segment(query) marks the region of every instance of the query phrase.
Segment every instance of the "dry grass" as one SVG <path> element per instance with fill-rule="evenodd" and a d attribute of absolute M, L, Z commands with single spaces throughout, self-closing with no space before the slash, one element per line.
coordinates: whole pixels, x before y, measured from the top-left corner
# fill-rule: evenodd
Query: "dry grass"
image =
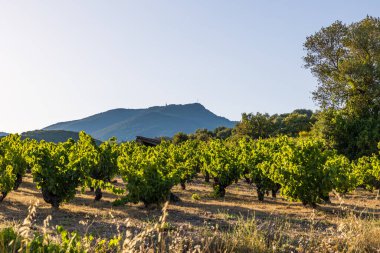
<path fill-rule="evenodd" d="M 265 202 L 259 202 L 252 187 L 242 182 L 229 186 L 225 199 L 216 199 L 212 197 L 212 188 L 200 179 L 188 185 L 187 190 L 183 191 L 176 187 L 174 191 L 183 201 L 165 206 L 163 211 L 155 209 L 149 210 L 140 205 L 129 205 L 113 208 L 112 203 L 116 196 L 106 193 L 100 202 L 94 202 L 92 192 L 80 193 L 72 202 L 64 204 L 60 210 L 54 211 L 42 199 L 41 195 L 32 182 L 31 177 L 27 177 L 19 190 L 11 193 L 0 205 L 0 227 L 19 226 L 28 214 L 28 207 L 37 200 L 40 204 L 33 218 L 33 228 L 45 234 L 51 233 L 56 225 L 61 225 L 70 231 L 76 230 L 82 235 L 93 234 L 99 244 L 103 242 L 101 238 L 120 238 L 121 248 L 126 252 L 152 252 L 152 248 L 159 252 L 326 252 L 380 252 L 380 201 L 375 199 L 377 194 L 359 190 L 342 198 L 331 196 L 332 203 L 320 206 L 317 210 L 306 208 L 299 203 L 289 202 L 281 198 L 275 199 L 268 198 Z M 43 221 L 51 215 L 48 227 Z M 96 251 L 96 247 L 92 245 L 90 251 Z M 196 200 L 192 197 L 195 193 L 199 196 Z"/>

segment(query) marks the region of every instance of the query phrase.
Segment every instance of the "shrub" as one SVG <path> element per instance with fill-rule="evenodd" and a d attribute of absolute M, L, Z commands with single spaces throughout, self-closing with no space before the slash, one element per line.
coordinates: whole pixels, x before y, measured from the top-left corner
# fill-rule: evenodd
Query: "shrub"
<path fill-rule="evenodd" d="M 11 165 L 7 165 L 2 156 L 0 154 L 0 203 L 14 187 L 14 182 L 15 184 L 16 177 L 13 171 L 13 167 Z"/>
<path fill-rule="evenodd" d="M 272 197 L 276 197 L 276 195 L 280 187 L 280 185 L 269 178 L 261 169 L 260 165 L 265 162 L 270 162 L 272 158 L 271 154 L 276 151 L 275 147 L 277 146 L 271 144 L 274 141 L 268 140 L 253 140 L 241 139 L 238 144 L 239 146 L 239 163 L 242 168 L 242 172 L 247 182 L 251 184 L 254 183 L 257 189 L 258 199 L 263 202 L 264 198 L 265 192 L 272 191 Z"/>
<path fill-rule="evenodd" d="M 168 148 L 169 157 L 168 160 L 168 166 L 173 170 L 178 171 L 180 178 L 180 183 L 183 190 L 187 189 L 186 188 L 186 183 L 191 181 L 195 177 L 200 166 L 199 154 L 198 145 L 198 141 L 194 140 L 189 140 L 178 145 L 170 145 Z"/>
<path fill-rule="evenodd" d="M 82 187 L 90 187 L 91 189 L 95 189 L 95 200 L 97 201 L 102 198 L 102 189 L 110 187 L 110 180 L 114 177 L 118 170 L 117 163 L 118 152 L 117 148 L 116 139 L 111 139 L 98 146 L 93 138 L 83 132 L 79 132 L 79 141 L 71 148 L 69 158 L 69 166 L 76 169 L 75 170 L 83 172 L 84 178 L 82 179 L 83 183 Z"/>
<path fill-rule="evenodd" d="M 128 194 L 123 200 L 125 202 L 131 202 L 136 203 L 141 201 L 147 206 L 151 204 L 156 204 L 160 205 L 168 199 L 171 190 L 173 186 L 179 183 L 179 171 L 171 169 L 168 165 L 168 158 L 169 156 L 166 142 L 157 147 L 141 148 L 137 147 L 134 151 L 128 154 L 123 152 L 118 159 L 119 170 L 124 182 L 127 182 L 126 187 Z"/>
<path fill-rule="evenodd" d="M 237 149 L 231 145 L 226 145 L 225 141 L 217 140 L 213 140 L 203 147 L 201 161 L 203 162 L 204 170 L 208 172 L 214 181 L 213 185 L 214 191 L 215 196 L 220 197 L 225 197 L 226 188 L 230 185 L 236 180 L 240 178 L 241 174 L 241 168 L 239 165 L 237 157 L 238 155 Z"/>
<path fill-rule="evenodd" d="M 69 150 L 73 147 L 74 143 L 71 139 L 64 143 L 54 144 L 52 143 L 40 142 L 36 151 L 36 156 L 34 157 L 32 173 L 34 182 L 38 185 L 36 186 L 41 189 L 44 200 L 55 208 L 59 208 L 59 206 L 62 202 L 71 200 L 75 196 L 76 188 L 80 185 L 81 181 L 84 177 L 84 172 L 75 166 L 70 166 L 69 156 L 70 152 Z"/>
<path fill-rule="evenodd" d="M 299 140 L 284 138 L 279 138 L 275 141 L 280 142 L 280 149 L 276 152 L 274 152 L 272 162 L 264 163 L 262 168 L 274 182 L 281 184 L 281 194 L 286 197 L 292 200 L 300 200 L 305 205 L 310 205 L 314 208 L 318 202 L 329 200 L 329 192 L 335 188 L 344 187 L 340 175 L 346 174 L 344 167 L 346 160 L 339 160 L 339 157 L 335 157 L 335 160 L 328 160 L 335 155 L 335 151 L 325 149 L 324 145 L 321 141 L 314 139 L 303 139 Z M 345 186 L 348 190 L 351 186 Z"/>
<path fill-rule="evenodd" d="M 15 176 L 15 181 L 13 186 L 13 190 L 17 190 L 22 182 L 22 178 L 24 175 L 28 166 L 26 159 L 27 152 L 27 148 L 26 141 L 21 141 L 21 136 L 16 134 L 12 134 L 0 139 L 0 153 L 3 157 L 3 164 L 12 166 L 14 172 L 12 172 Z"/>

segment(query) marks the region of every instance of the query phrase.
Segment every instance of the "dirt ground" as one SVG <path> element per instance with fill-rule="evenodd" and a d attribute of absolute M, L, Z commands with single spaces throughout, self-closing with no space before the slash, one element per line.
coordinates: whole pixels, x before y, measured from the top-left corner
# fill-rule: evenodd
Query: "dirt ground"
<path fill-rule="evenodd" d="M 331 194 L 331 203 L 321 205 L 316 209 L 305 207 L 300 203 L 287 201 L 280 196 L 276 199 L 267 196 L 265 202 L 259 202 L 254 188 L 242 181 L 228 187 L 225 198 L 219 199 L 212 197 L 212 188 L 202 178 L 198 178 L 187 185 L 187 190 L 181 190 L 179 186 L 174 187 L 173 193 L 180 197 L 181 201 L 169 205 L 167 222 L 171 226 L 191 225 L 195 230 L 204 226 L 218 226 L 223 229 L 228 227 L 239 219 L 253 217 L 259 222 L 278 219 L 286 220 L 294 231 L 301 231 L 308 226 L 310 222 L 316 222 L 323 228 L 334 227 L 342 216 L 348 213 L 353 213 L 359 216 L 366 216 L 380 218 L 380 200 L 376 200 L 376 194 L 360 189 L 340 199 Z M 90 233 L 98 237 L 112 237 L 119 232 L 124 232 L 128 219 L 129 229 L 140 230 L 144 225 L 156 222 L 161 214 L 161 209 L 147 209 L 141 204 L 130 204 L 116 207 L 111 204 L 118 196 L 104 192 L 102 201 L 94 202 L 94 193 L 88 191 L 84 193 L 79 192 L 71 202 L 62 204 L 59 210 L 53 210 L 49 204 L 45 203 L 40 192 L 35 186 L 30 175 L 27 175 L 18 190 L 10 193 L 0 205 L 0 227 L 8 226 L 21 223 L 28 214 L 28 208 L 32 203 L 39 202 L 35 222 L 37 228 L 41 228 L 44 220 L 48 215 L 52 215 L 50 226 L 60 225 L 69 230 L 76 230 L 82 233 Z M 192 194 L 199 194 L 200 200 L 192 200 Z"/>

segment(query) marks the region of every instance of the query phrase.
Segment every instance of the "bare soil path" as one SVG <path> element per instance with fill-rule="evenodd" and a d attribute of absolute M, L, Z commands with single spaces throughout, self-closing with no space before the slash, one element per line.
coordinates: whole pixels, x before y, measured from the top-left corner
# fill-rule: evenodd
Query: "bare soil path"
<path fill-rule="evenodd" d="M 182 201 L 170 204 L 169 208 L 168 225 L 173 226 L 190 225 L 196 229 L 206 225 L 217 225 L 221 228 L 226 228 L 241 218 L 255 217 L 259 222 L 278 219 L 286 220 L 294 231 L 299 231 L 308 226 L 310 222 L 318 222 L 322 228 L 334 227 L 342 216 L 348 213 L 353 213 L 359 216 L 380 217 L 380 200 L 375 200 L 377 194 L 360 189 L 340 199 L 331 194 L 331 203 L 321 205 L 315 210 L 304 206 L 300 203 L 287 201 L 280 196 L 276 199 L 268 198 L 263 202 L 259 202 L 254 188 L 242 181 L 228 187 L 225 198 L 213 198 L 211 185 L 204 182 L 202 178 L 198 178 L 193 182 L 187 185 L 187 189 L 183 190 L 177 185 L 172 192 L 180 197 Z M 138 230 L 147 224 L 156 222 L 161 213 L 159 209 L 147 209 L 141 204 L 130 204 L 116 207 L 111 204 L 118 197 L 110 193 L 104 193 L 102 200 L 97 202 L 93 201 L 94 196 L 93 192 L 78 193 L 73 201 L 63 204 L 59 210 L 53 210 L 48 204 L 43 201 L 41 193 L 35 186 L 30 175 L 27 175 L 18 190 L 10 193 L 0 205 L 0 227 L 21 223 L 28 213 L 28 208 L 32 203 L 39 201 L 36 219 L 36 226 L 41 229 L 44 219 L 50 214 L 54 219 L 49 223 L 53 226 L 60 225 L 69 230 L 76 230 L 82 233 L 88 232 L 100 237 L 111 237 L 117 233 L 124 231 L 127 218 L 132 229 Z M 200 200 L 192 200 L 193 193 L 199 195 Z M 118 180 L 120 185 L 122 180 Z"/>

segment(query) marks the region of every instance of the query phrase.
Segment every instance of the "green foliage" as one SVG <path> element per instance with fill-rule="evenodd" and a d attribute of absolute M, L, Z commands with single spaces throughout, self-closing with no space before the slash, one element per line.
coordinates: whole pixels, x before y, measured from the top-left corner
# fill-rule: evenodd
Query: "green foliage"
<path fill-rule="evenodd" d="M 99 156 L 99 160 L 97 166 L 90 167 L 90 174 L 92 178 L 96 180 L 94 187 L 111 189 L 114 193 L 118 193 L 120 190 L 117 189 L 110 184 L 110 181 L 115 177 L 118 172 L 118 167 L 117 160 L 119 153 L 118 147 L 115 139 L 111 139 L 102 143 L 98 148 Z"/>
<path fill-rule="evenodd" d="M 190 135 L 189 138 L 194 140 L 207 141 L 213 138 L 214 137 L 212 132 L 207 130 L 208 129 L 197 129 L 196 132 Z"/>
<path fill-rule="evenodd" d="M 26 148 L 25 141 L 21 141 L 21 137 L 18 135 L 14 135 L 12 134 L 5 137 L 1 138 L 0 143 L 0 201 L 2 201 L 11 190 L 17 190 L 22 181 L 22 178 L 25 173 L 28 166 L 26 159 Z"/>
<path fill-rule="evenodd" d="M 380 69 L 380 47 L 378 42 L 380 38 L 380 18 L 367 17 L 363 20 L 348 25 L 338 21 L 327 27 L 323 28 L 313 35 L 308 37 L 304 45 L 306 50 L 305 65 L 318 79 L 319 85 L 313 95 L 315 100 L 320 104 L 322 111 L 319 116 L 315 132 L 322 137 L 341 153 L 352 159 L 356 159 L 364 155 L 370 155 L 376 150 L 376 146 L 380 139 L 380 89 L 379 83 Z"/>
<path fill-rule="evenodd" d="M 108 182 L 116 175 L 118 171 L 117 163 L 118 151 L 116 139 L 111 139 L 97 146 L 96 141 L 91 136 L 84 133 L 85 132 L 80 132 L 78 141 L 70 150 L 71 153 L 69 157 L 70 162 L 68 166 L 74 168 L 78 171 L 82 171 L 85 177 L 82 181 L 84 182 L 83 187 L 87 187 L 96 188 L 96 195 L 95 200 L 100 200 L 102 196 L 101 189 L 108 188 L 112 188 L 112 185 Z"/>
<path fill-rule="evenodd" d="M 72 232 L 70 233 L 61 226 L 57 226 L 55 234 L 57 239 L 53 241 L 48 234 L 35 233 L 29 238 L 24 238 L 12 228 L 8 228 L 0 229 L 0 252 L 8 253 L 19 252 L 26 252 L 24 253 L 32 252 L 41 253 L 45 252 L 66 253 L 83 253 L 88 252 L 89 246 L 95 239 L 91 236 L 86 236 L 82 237 L 76 232 Z M 112 239 L 102 245 L 97 242 L 96 252 L 116 252 L 119 246 L 119 240 Z M 117 246 L 114 245 L 116 241 Z"/>
<path fill-rule="evenodd" d="M 179 170 L 172 170 L 168 163 L 169 157 L 168 148 L 170 144 L 166 142 L 164 142 L 155 147 L 142 147 L 136 144 L 132 153 L 128 145 L 123 149 L 127 149 L 130 153 L 122 153 L 118 159 L 118 163 L 121 176 L 126 183 L 126 187 L 128 194 L 125 199 L 125 201 L 136 203 L 141 201 L 147 206 L 151 204 L 160 204 L 167 200 L 169 196 L 171 188 L 179 182 Z"/>
<path fill-rule="evenodd" d="M 233 129 L 231 128 L 223 127 L 219 127 L 215 129 L 214 128 L 213 134 L 215 138 L 225 140 L 232 136 L 232 131 Z"/>
<path fill-rule="evenodd" d="M 241 122 L 238 123 L 235 128 L 235 133 L 240 136 L 247 136 L 255 139 L 262 138 L 266 138 L 270 136 L 273 132 L 274 125 L 269 114 L 265 114 L 257 113 L 255 115 L 250 113 L 250 114 L 243 113 L 242 116 Z"/>
<path fill-rule="evenodd" d="M 357 159 L 363 156 L 369 156 L 377 151 L 377 144 L 380 139 L 380 117 L 373 117 L 361 116 L 350 114 L 345 110 L 337 110 L 329 109 L 322 112 L 317 116 L 318 120 L 313 129 L 314 134 L 321 137 L 333 148 L 337 149 L 340 153 L 345 155 L 351 159 Z"/>
<path fill-rule="evenodd" d="M 198 194 L 194 193 L 193 195 L 192 193 L 191 199 L 197 201 L 201 200 L 201 198 Z"/>
<path fill-rule="evenodd" d="M 184 189 L 185 184 L 193 179 L 199 171 L 212 177 L 215 196 L 223 197 L 229 185 L 244 176 L 248 182 L 256 186 L 260 200 L 264 200 L 264 193 L 270 191 L 275 195 L 280 186 L 282 195 L 290 199 L 297 200 L 313 206 L 322 201 L 328 201 L 328 194 L 334 190 L 340 193 L 346 193 L 361 185 L 369 189 L 380 188 L 379 156 L 364 157 L 353 163 L 346 157 L 327 147 L 322 140 L 310 137 L 296 138 L 283 137 L 253 140 L 249 138 L 224 140 L 210 138 L 208 142 L 189 140 L 176 145 L 165 141 L 155 147 L 146 147 L 130 141 L 117 146 L 116 140 L 112 139 L 98 146 L 90 135 L 80 132 L 78 142 L 71 140 L 58 144 L 25 140 L 21 141 L 19 136 L 7 136 L 0 141 L 0 184 L 1 200 L 14 188 L 18 173 L 25 173 L 25 168 L 32 166 L 33 180 L 42 191 L 43 199 L 57 209 L 62 202 L 73 199 L 78 187 L 92 186 L 98 189 L 112 188 L 116 194 L 123 192 L 110 184 L 110 180 L 119 172 L 126 184 L 127 196 L 118 202 L 142 202 L 146 205 L 162 203 L 168 199 L 172 187 L 180 182 Z"/>
<path fill-rule="evenodd" d="M 296 136 L 301 132 L 305 132 L 310 131 L 311 127 L 314 122 L 314 119 L 306 113 L 297 113 L 293 112 L 285 117 L 281 123 L 282 127 L 277 131 L 281 134 L 286 134 L 290 136 Z"/>
<path fill-rule="evenodd" d="M 14 184 L 16 179 L 16 176 L 13 171 L 13 167 L 11 165 L 7 165 L 4 161 L 4 159 L 1 155 L 0 158 L 0 202 L 4 199 L 9 192 L 14 188 Z"/>
<path fill-rule="evenodd" d="M 27 151 L 27 145 L 25 145 L 25 141 L 21 141 L 21 136 L 16 134 L 11 134 L 0 139 L 0 153 L 3 157 L 3 164 L 12 166 L 14 175 L 15 174 L 16 178 L 13 189 L 17 190 L 22 181 L 22 177 L 23 177 L 28 167 L 28 164 L 26 159 Z"/>
<path fill-rule="evenodd" d="M 84 133 L 85 132 L 79 132 L 79 140 L 75 144 L 70 147 L 69 152 L 69 162 L 67 166 L 74 169 L 75 171 L 79 171 L 85 173 L 82 175 L 86 176 L 90 175 L 91 176 L 96 175 L 100 173 L 95 173 L 99 171 L 98 164 L 99 164 L 100 156 L 97 146 L 94 140 L 91 136 Z M 87 182 L 90 186 L 92 184 Z"/>
<path fill-rule="evenodd" d="M 248 183 L 254 183 L 256 187 L 259 200 L 263 202 L 265 192 L 272 191 L 272 196 L 275 197 L 277 192 L 279 188 L 279 185 L 270 179 L 264 172 L 261 168 L 261 164 L 271 162 L 272 158 L 271 154 L 276 151 L 276 146 L 274 142 L 269 139 L 265 140 L 260 139 L 256 141 L 244 138 L 239 141 L 239 149 L 238 151 L 240 166 L 242 166 L 243 175 Z"/>
<path fill-rule="evenodd" d="M 52 143 L 40 142 L 35 153 L 32 172 L 34 181 L 42 191 L 43 197 L 46 202 L 51 204 L 54 208 L 58 208 L 61 202 L 71 200 L 75 195 L 77 188 L 85 177 L 85 173 L 80 166 L 76 166 L 81 163 L 77 159 L 70 161 L 70 152 L 75 144 L 72 140 L 70 140 L 64 143 L 54 144 Z M 71 157 L 76 158 L 76 156 Z"/>
<path fill-rule="evenodd" d="M 20 238 L 14 230 L 13 228 L 3 228 L 5 229 L 0 229 L 0 252 L 5 252 L 3 253 L 12 252 L 18 252 L 18 250 L 21 246 L 21 242 L 22 238 Z"/>
<path fill-rule="evenodd" d="M 169 153 L 168 164 L 169 168 L 173 171 L 177 171 L 180 178 L 180 182 L 183 189 L 186 189 L 185 183 L 191 181 L 195 176 L 199 170 L 200 166 L 201 166 L 200 161 L 200 156 L 198 147 L 200 143 L 196 140 L 189 140 L 179 145 L 170 145 L 168 148 L 168 155 Z"/>
<path fill-rule="evenodd" d="M 358 113 L 369 112 L 376 113 L 379 108 L 378 96 L 379 89 L 377 82 L 380 71 L 378 64 L 380 52 L 380 47 L 378 43 L 380 34 L 380 19 L 367 16 L 364 20 L 347 25 L 338 21 L 327 27 L 322 29 L 313 35 L 308 37 L 304 45 L 308 53 L 304 59 L 306 67 L 311 69 L 312 73 L 317 77 L 320 84 L 317 89 L 313 94 L 315 99 L 324 109 L 329 108 L 341 109 L 346 107 L 349 111 Z"/>
<path fill-rule="evenodd" d="M 279 143 L 280 147 L 278 151 L 273 153 L 272 162 L 264 163 L 262 168 L 273 181 L 281 184 L 281 194 L 286 197 L 292 200 L 300 200 L 304 205 L 308 204 L 314 207 L 319 202 L 329 200 L 329 193 L 334 189 L 344 192 L 355 187 L 355 179 L 350 177 L 349 161 L 342 156 L 337 156 L 335 151 L 325 149 L 323 142 L 316 139 L 306 138 L 298 140 L 283 137 L 273 140 Z"/>
<path fill-rule="evenodd" d="M 186 133 L 180 132 L 176 134 L 173 137 L 173 142 L 174 144 L 178 144 L 186 141 L 190 138 L 189 137 Z"/>
<path fill-rule="evenodd" d="M 241 121 L 237 124 L 233 131 L 235 136 L 240 137 L 249 137 L 255 139 L 273 137 L 279 135 L 286 135 L 296 137 L 301 132 L 307 132 L 311 130 L 312 124 L 316 121 L 312 111 L 303 109 L 299 109 L 294 111 L 291 113 L 281 114 L 279 115 L 275 114 L 273 115 L 257 113 L 256 114 L 248 113 L 250 114 L 243 113 Z"/>
<path fill-rule="evenodd" d="M 359 180 L 358 176 L 354 172 L 354 167 L 350 160 L 343 155 L 332 154 L 327 160 L 324 166 L 328 173 L 329 179 L 331 183 L 331 186 L 336 192 L 345 194 L 355 189 L 359 184 Z"/>
<path fill-rule="evenodd" d="M 374 155 L 370 157 L 365 156 L 360 158 L 355 162 L 354 167 L 354 173 L 358 179 L 359 180 L 359 184 L 369 190 L 380 189 L 380 161 L 378 157 L 379 156 Z"/>
<path fill-rule="evenodd" d="M 226 188 L 230 185 L 236 180 L 240 178 L 241 174 L 241 168 L 239 165 L 237 157 L 238 155 L 237 148 L 233 145 L 226 145 L 226 142 L 216 139 L 217 140 L 212 140 L 206 145 L 204 145 L 201 151 L 203 154 L 201 160 L 203 163 L 203 169 L 208 172 L 214 181 L 213 188 L 214 186 L 214 194 L 218 197 L 224 197 Z"/>

